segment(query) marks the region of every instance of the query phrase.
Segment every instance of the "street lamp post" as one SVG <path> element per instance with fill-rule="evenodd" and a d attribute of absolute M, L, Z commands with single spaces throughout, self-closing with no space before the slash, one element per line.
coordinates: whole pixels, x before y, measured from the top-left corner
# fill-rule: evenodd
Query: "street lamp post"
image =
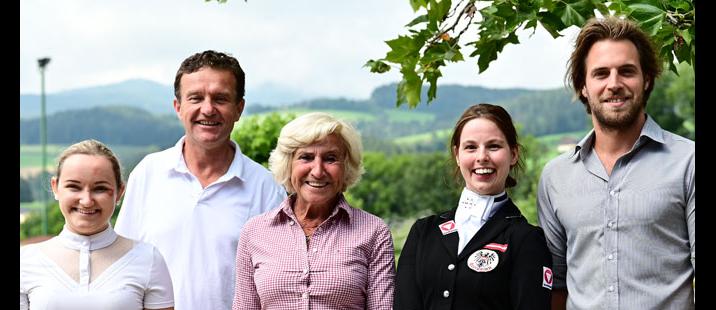
<path fill-rule="evenodd" d="M 42 176 L 41 179 L 43 183 L 43 187 L 48 184 L 45 179 L 47 175 L 47 155 L 46 151 L 47 139 L 46 115 L 45 80 L 45 69 L 51 59 L 48 57 L 38 59 L 38 63 L 41 75 L 41 124 L 40 133 L 42 153 L 42 168 L 41 172 Z M 47 236 L 48 232 L 48 190 L 41 190 L 42 195 L 42 234 Z"/>

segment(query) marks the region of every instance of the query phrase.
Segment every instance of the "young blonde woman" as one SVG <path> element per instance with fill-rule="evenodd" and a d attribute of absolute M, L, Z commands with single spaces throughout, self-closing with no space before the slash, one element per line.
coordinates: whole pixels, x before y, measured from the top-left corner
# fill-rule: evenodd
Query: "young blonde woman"
<path fill-rule="evenodd" d="M 20 309 L 173 309 L 174 302 L 171 278 L 162 256 L 152 245 L 122 237 L 115 233 L 109 221 L 124 191 L 119 161 L 109 148 L 97 140 L 86 140 L 70 146 L 60 155 L 56 176 L 51 179 L 52 190 L 65 220 L 64 228 L 59 235 L 42 243 L 28 245 L 20 248 Z"/>

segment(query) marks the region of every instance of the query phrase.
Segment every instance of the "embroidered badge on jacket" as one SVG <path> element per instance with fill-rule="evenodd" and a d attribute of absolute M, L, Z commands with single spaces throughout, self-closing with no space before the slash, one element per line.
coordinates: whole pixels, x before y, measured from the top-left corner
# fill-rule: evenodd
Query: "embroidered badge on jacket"
<path fill-rule="evenodd" d="M 439 229 L 440 229 L 443 235 L 446 235 L 454 232 L 457 231 L 456 225 L 454 220 L 451 220 L 449 221 L 439 225 Z"/>
<path fill-rule="evenodd" d="M 553 276 L 551 268 L 543 266 L 543 280 L 542 287 L 552 290 Z"/>
<path fill-rule="evenodd" d="M 478 272 L 487 272 L 493 270 L 498 264 L 499 258 L 496 252 L 491 250 L 485 249 L 480 249 L 469 256 L 467 263 L 468 267 Z"/>

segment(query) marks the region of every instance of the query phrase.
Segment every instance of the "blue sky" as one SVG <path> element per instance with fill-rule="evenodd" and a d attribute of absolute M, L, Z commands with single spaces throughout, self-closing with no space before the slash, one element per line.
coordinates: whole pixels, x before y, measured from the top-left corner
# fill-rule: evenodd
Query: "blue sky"
<path fill-rule="evenodd" d="M 389 49 L 384 42 L 407 32 L 403 26 L 415 17 L 408 0 L 315 0 L 295 1 L 263 0 L 230 0 L 224 4 L 199 0 L 104 1 L 76 0 L 20 0 L 20 93 L 39 93 L 40 83 L 37 58 L 52 57 L 46 72 L 46 90 L 50 93 L 82 87 L 107 84 L 134 78 L 147 79 L 170 85 L 181 60 L 196 52 L 211 49 L 228 52 L 237 57 L 247 74 L 247 92 L 268 85 L 279 86 L 310 97 L 343 97 L 359 99 L 367 98 L 375 87 L 400 80 L 397 69 L 379 76 L 362 67 L 366 60 L 382 58 Z M 562 38 L 553 39 L 542 29 L 532 36 L 526 31 L 519 36 L 522 44 L 507 47 L 483 74 L 478 75 L 476 61 L 473 57 L 444 69 L 439 84 L 477 85 L 496 88 L 520 87 L 538 89 L 562 87 L 566 61 L 577 29 L 572 27 Z"/>

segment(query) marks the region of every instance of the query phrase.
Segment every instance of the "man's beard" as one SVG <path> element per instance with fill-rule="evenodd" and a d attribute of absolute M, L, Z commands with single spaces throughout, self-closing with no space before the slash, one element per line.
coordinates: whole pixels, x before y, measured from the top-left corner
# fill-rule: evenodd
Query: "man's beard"
<path fill-rule="evenodd" d="M 631 127 L 639 118 L 644 104 L 639 95 L 640 102 L 633 102 L 625 109 L 618 112 L 612 111 L 607 111 L 606 104 L 601 102 L 595 105 L 590 103 L 592 113 L 598 122 L 604 129 L 613 130 L 618 130 Z"/>

